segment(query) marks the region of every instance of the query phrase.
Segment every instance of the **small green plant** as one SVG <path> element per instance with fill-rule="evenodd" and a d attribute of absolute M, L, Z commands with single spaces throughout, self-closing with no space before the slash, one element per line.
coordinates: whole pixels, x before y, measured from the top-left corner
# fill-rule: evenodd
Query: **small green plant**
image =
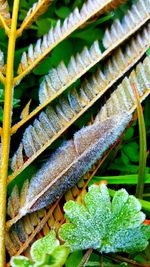
<path fill-rule="evenodd" d="M 54 231 L 50 231 L 48 235 L 47 235 L 43 238 L 38 240 L 32 245 L 30 253 L 31 253 L 32 260 L 31 260 L 24 256 L 12 257 L 11 262 L 11 266 L 14 267 L 33 267 L 31 266 L 38 267 L 44 267 L 48 266 L 55 267 L 61 267 L 65 262 L 68 256 L 69 252 L 69 247 L 63 246 L 65 245 L 60 245 L 59 241 L 56 239 L 56 235 Z"/>
<path fill-rule="evenodd" d="M 85 195 L 83 204 L 72 201 L 68 201 L 64 206 L 65 213 L 70 222 L 63 224 L 59 232 L 60 238 L 66 242 L 66 245 L 69 245 L 72 252 L 79 249 L 85 249 L 92 248 L 104 253 L 115 252 L 135 252 L 144 250 L 148 244 L 147 240 L 150 238 L 150 226 L 142 224 L 145 218 L 144 214 L 141 210 L 141 205 L 137 199 L 133 196 L 128 194 L 126 190 L 122 189 L 116 192 L 111 202 L 108 189 L 103 183 L 101 186 L 92 185 L 89 189 L 89 192 Z"/>

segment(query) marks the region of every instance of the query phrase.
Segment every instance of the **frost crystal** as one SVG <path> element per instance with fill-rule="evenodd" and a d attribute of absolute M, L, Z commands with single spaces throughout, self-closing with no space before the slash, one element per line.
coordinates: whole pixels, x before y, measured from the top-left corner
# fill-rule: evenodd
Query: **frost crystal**
<path fill-rule="evenodd" d="M 103 184 L 99 186 L 94 185 L 89 188 L 89 192 L 85 195 L 83 205 L 73 201 L 68 201 L 64 206 L 64 210 L 68 219 L 69 219 L 70 223 L 65 223 L 61 228 L 59 234 L 60 238 L 66 242 L 66 244 L 70 246 L 71 251 L 90 248 L 97 249 L 98 251 L 107 253 L 112 252 L 132 252 L 144 250 L 148 243 L 147 241 L 150 237 L 150 226 L 142 224 L 145 218 L 144 214 L 141 210 L 141 206 L 138 200 L 133 196 L 129 195 L 125 189 L 122 189 L 116 192 L 111 202 L 107 186 Z"/>

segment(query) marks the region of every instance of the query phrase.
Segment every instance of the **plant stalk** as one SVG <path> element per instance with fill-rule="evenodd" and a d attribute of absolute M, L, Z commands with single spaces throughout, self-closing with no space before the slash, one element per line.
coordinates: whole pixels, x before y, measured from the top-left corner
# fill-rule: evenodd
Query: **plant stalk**
<path fill-rule="evenodd" d="M 139 131 L 140 150 L 139 162 L 139 166 L 138 179 L 136 189 L 136 197 L 142 199 L 143 197 L 144 188 L 145 174 L 146 165 L 147 157 L 147 148 L 146 133 L 146 129 L 145 124 L 143 110 L 140 101 L 139 95 L 136 87 L 134 83 L 133 86 L 133 90 L 135 95 L 137 108 L 138 117 Z"/>
<path fill-rule="evenodd" d="M 91 248 L 87 250 L 81 261 L 78 266 L 79 267 L 85 267 L 88 262 L 91 255 L 93 251 L 93 249 Z"/>
<path fill-rule="evenodd" d="M 7 185 L 8 168 L 9 156 L 10 143 L 11 129 L 11 121 L 12 109 L 13 87 L 13 79 L 14 59 L 15 49 L 16 37 L 17 17 L 18 19 L 19 0 L 14 0 L 11 27 L 9 37 L 8 47 L 7 60 L 6 78 L 5 83 L 5 87 L 4 108 L 3 126 L 2 135 L 2 163 L 0 171 L 0 226 L 0 267 L 4 267 L 5 265 L 5 229 L 6 211 L 6 207 Z"/>

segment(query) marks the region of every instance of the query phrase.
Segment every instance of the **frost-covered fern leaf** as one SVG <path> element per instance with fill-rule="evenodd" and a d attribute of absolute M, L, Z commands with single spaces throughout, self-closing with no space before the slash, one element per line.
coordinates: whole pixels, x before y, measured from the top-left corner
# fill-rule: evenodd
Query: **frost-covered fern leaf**
<path fill-rule="evenodd" d="M 104 65 L 105 66 L 104 73 L 98 68 L 96 73 L 92 75 L 88 82 L 86 79 L 79 90 L 74 89 L 70 91 L 67 96 L 59 98 L 55 107 L 49 106 L 47 107 L 45 112 L 41 112 L 38 119 L 35 120 L 33 126 L 27 127 L 24 133 L 22 142 L 25 152 L 26 156 L 32 160 L 31 157 L 34 158 L 38 155 L 47 147 L 58 137 L 58 133 L 63 131 L 66 129 L 78 118 L 98 99 L 105 93 L 107 89 L 111 87 L 113 83 L 117 81 L 121 76 L 135 64 L 144 53 L 149 45 L 149 41 L 150 27 L 149 25 L 144 28 L 142 32 L 130 40 L 127 45 L 114 51 L 113 55 L 108 59 Z M 12 168 L 17 175 L 18 168 L 21 168 L 21 163 L 23 163 L 23 154 L 19 148 L 12 160 Z M 47 95 L 47 82 L 50 88 L 55 88 L 54 85 L 52 75 L 51 78 L 48 75 L 44 82 L 45 84 L 45 98 Z M 52 92 L 50 90 L 49 94 Z"/>
<path fill-rule="evenodd" d="M 104 122 L 101 123 L 97 122 L 90 126 L 84 128 L 75 133 L 73 139 L 63 143 L 62 146 L 53 153 L 49 159 L 37 173 L 32 177 L 27 191 L 25 200 L 24 204 L 20 207 L 18 215 L 14 218 L 13 222 L 17 221 L 18 219 L 27 214 L 45 207 L 51 204 L 58 199 L 60 195 L 70 188 L 75 185 L 84 174 L 89 171 L 92 166 L 102 155 L 118 138 L 122 133 L 131 119 L 131 116 L 128 116 L 128 112 L 123 114 L 117 115 L 111 117 Z M 7 223 L 7 226 L 11 225 L 11 221 Z M 8 212 L 9 210 L 9 204 L 8 206 Z"/>
<path fill-rule="evenodd" d="M 107 50 L 103 54 L 100 50 L 98 41 L 95 41 L 91 48 L 88 50 L 86 46 L 79 55 L 79 53 L 74 57 L 72 56 L 70 61 L 67 67 L 66 67 L 64 63 L 62 62 L 58 65 L 57 69 L 51 69 L 48 75 L 46 75 L 42 83 L 41 84 L 39 91 L 39 100 L 41 104 L 52 101 L 55 98 L 86 72 L 98 62 L 106 56 L 107 52 L 110 53 L 110 52 L 111 51 Z M 144 44 L 142 39 L 146 40 L 147 44 L 147 46 L 150 45 L 149 35 L 150 33 L 150 24 L 148 24 L 147 29 L 143 30 L 143 37 L 139 35 L 134 39 L 128 47 L 127 49 L 130 50 L 134 49 L 138 51 Z M 112 66 L 112 72 L 115 72 L 114 66 Z M 146 48 L 146 44 L 145 42 L 145 46 Z"/>
<path fill-rule="evenodd" d="M 131 72 L 130 76 L 125 78 L 115 91 L 112 93 L 110 97 L 106 103 L 102 108 L 99 114 L 98 115 L 97 120 L 104 121 L 110 116 L 113 114 L 117 114 L 121 112 L 123 111 L 121 110 L 129 111 L 127 112 L 132 113 L 136 108 L 135 96 L 133 90 L 132 86 L 135 85 L 138 91 L 141 101 L 145 99 L 150 93 L 150 56 L 147 56 L 144 61 L 143 63 L 144 64 L 140 63 L 136 66 L 136 69 Z"/>
<path fill-rule="evenodd" d="M 116 42 L 119 36 L 123 38 L 124 34 L 129 32 L 133 30 L 133 28 L 135 32 L 136 28 L 138 28 L 142 26 L 146 21 L 150 19 L 150 0 L 137 0 L 136 4 L 132 5 L 131 9 L 127 11 L 127 12 L 122 21 L 121 22 L 117 19 L 111 27 L 111 28 L 106 30 L 103 40 L 103 44 L 105 48 L 108 48 L 112 46 L 114 42 Z"/>
<path fill-rule="evenodd" d="M 6 0 L 0 0 L 0 26 L 4 25 L 3 24 L 1 20 L 1 16 L 3 21 L 3 18 L 6 24 L 7 22 L 7 25 L 10 25 L 10 17 L 9 8 L 8 1 Z"/>
<path fill-rule="evenodd" d="M 21 28 L 25 29 L 30 27 L 31 24 L 41 15 L 45 12 L 50 5 L 51 4 L 55 1 L 53 0 L 38 0 L 37 2 L 33 4 L 33 5 L 29 10 L 21 26 Z M 101 5 L 102 3 L 103 5 L 105 1 L 105 8 L 101 10 L 101 12 L 100 13 L 109 11 L 110 10 L 117 7 L 119 4 L 127 2 L 127 0 L 119 0 L 121 1 L 112 0 L 106 1 L 101 0 Z M 97 3 L 100 2 L 99 0 L 97 0 Z"/>
<path fill-rule="evenodd" d="M 42 60 L 56 45 L 69 35 L 80 26 L 87 20 L 96 13 L 106 6 L 108 1 L 92 0 L 88 0 L 88 3 L 84 4 L 80 11 L 76 8 L 64 21 L 62 26 L 60 21 L 58 21 L 55 27 L 50 29 L 49 33 L 44 35 L 43 39 L 39 39 L 34 47 L 33 47 L 32 43 L 29 47 L 28 52 L 24 52 L 22 56 L 20 66 L 19 64 L 18 72 L 19 76 L 17 78 L 17 82 L 22 78 Z M 129 36 L 132 34 L 144 24 L 150 17 L 150 0 L 137 0 L 136 4 L 132 6 L 131 10 L 126 14 L 121 23 L 118 19 L 109 31 L 108 29 L 104 37 L 103 43 L 105 48 L 112 47 L 113 50 L 113 42 L 114 44 L 119 38 L 120 42 L 127 38 L 126 34 Z"/>
<path fill-rule="evenodd" d="M 65 66 L 64 62 L 62 62 L 58 65 L 57 69 L 54 69 L 54 68 L 50 70 L 48 75 L 46 75 L 42 83 L 41 84 L 39 91 L 39 100 L 42 105 L 47 99 L 51 98 L 55 98 L 59 91 L 59 93 L 63 91 L 79 78 L 81 76 L 85 73 L 93 66 L 98 62 L 101 57 L 102 54 L 99 45 L 98 40 L 97 42 L 96 40 L 89 50 L 86 46 L 79 55 L 79 53 L 74 57 L 72 56 L 70 61 L 67 67 Z"/>
<path fill-rule="evenodd" d="M 37 20 L 37 18 L 45 12 L 50 5 L 51 4 L 55 1 L 53 0 L 38 0 L 37 2 L 33 4 L 33 5 L 29 10 L 27 13 L 26 17 L 25 18 L 20 27 L 21 32 L 22 32 L 24 28 L 25 29 L 29 28 L 32 23 L 36 20 Z"/>
<path fill-rule="evenodd" d="M 24 52 L 21 59 L 21 62 L 18 69 L 18 73 L 22 77 L 21 73 L 24 72 L 29 72 L 33 67 L 37 65 L 41 59 L 47 55 L 55 46 L 65 38 L 70 35 L 70 34 L 84 23 L 90 18 L 97 13 L 102 9 L 106 7 L 108 3 L 113 2 L 109 0 L 105 1 L 99 0 L 89 0 L 85 3 L 84 3 L 80 11 L 79 10 L 78 8 L 75 8 L 73 12 L 65 19 L 62 25 L 60 20 L 57 21 L 56 26 L 51 28 L 49 32 L 43 36 L 43 39 L 39 39 L 36 44 L 34 48 L 33 45 L 29 45 L 28 53 Z M 32 68 L 31 67 L 32 64 Z"/>
<path fill-rule="evenodd" d="M 94 185 L 89 188 L 89 192 L 85 195 L 83 204 L 72 201 L 67 202 L 64 206 L 65 215 L 70 222 L 63 224 L 59 232 L 60 237 L 70 248 L 72 252 L 79 249 L 84 250 L 90 248 L 92 248 L 105 253 L 126 252 L 131 253 L 144 250 L 148 244 L 148 241 L 150 237 L 150 227 L 142 224 L 145 218 L 145 214 L 141 210 L 141 203 L 133 196 L 128 194 L 126 190 L 122 189 L 116 192 L 111 202 L 108 189 L 105 184 L 98 186 Z"/>

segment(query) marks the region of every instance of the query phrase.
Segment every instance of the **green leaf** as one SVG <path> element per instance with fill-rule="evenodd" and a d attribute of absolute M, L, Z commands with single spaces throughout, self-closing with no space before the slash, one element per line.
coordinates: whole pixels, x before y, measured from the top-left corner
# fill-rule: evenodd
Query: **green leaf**
<path fill-rule="evenodd" d="M 130 143 L 124 146 L 123 149 L 124 153 L 127 155 L 130 160 L 134 162 L 138 162 L 139 161 L 139 157 L 138 144 L 135 142 L 130 142 Z"/>
<path fill-rule="evenodd" d="M 60 8 L 55 10 L 56 15 L 61 18 L 64 19 L 69 15 L 71 11 L 68 7 L 63 6 L 61 7 Z"/>
<path fill-rule="evenodd" d="M 146 53 L 148 55 L 150 55 L 150 49 L 149 47 Z"/>
<path fill-rule="evenodd" d="M 3 119 L 3 110 L 1 106 L 0 108 L 0 120 L 2 123 Z"/>
<path fill-rule="evenodd" d="M 127 141 L 133 137 L 134 135 L 134 127 L 130 127 L 125 134 L 123 139 L 126 141 Z"/>
<path fill-rule="evenodd" d="M 40 36 L 45 34 L 49 31 L 50 27 L 54 26 L 56 24 L 56 20 L 55 19 L 47 18 L 43 18 L 45 19 L 41 19 L 37 21 L 36 22 L 36 23 L 38 27 L 38 34 L 36 35 Z"/>
<path fill-rule="evenodd" d="M 92 29 L 94 28 L 90 29 L 92 28 L 88 29 L 87 29 L 83 31 L 83 30 L 72 34 L 73 39 L 74 38 L 77 38 L 85 40 L 90 43 L 94 42 L 96 40 L 100 40 L 103 34 L 103 31 L 100 29 L 96 28 Z"/>
<path fill-rule="evenodd" d="M 30 260 L 27 258 L 23 256 L 16 256 L 18 257 L 13 257 L 11 258 L 11 262 L 10 263 L 12 267 L 30 267 L 34 266 L 34 265 L 31 260 Z"/>
<path fill-rule="evenodd" d="M 45 254 L 51 254 L 55 248 L 59 246 L 59 242 L 56 238 L 56 235 L 54 231 L 50 231 L 45 237 L 38 240 L 32 245 L 30 253 L 31 253 L 31 256 L 34 261 L 40 262 L 42 261 Z"/>
<path fill-rule="evenodd" d="M 68 258 L 65 264 L 65 267 L 71 267 L 69 266 L 74 267 L 78 266 L 83 257 L 83 255 L 82 251 L 76 251 L 72 253 L 71 253 Z"/>
<path fill-rule="evenodd" d="M 89 189 L 89 192 L 85 195 L 83 204 L 72 201 L 68 201 L 64 206 L 64 210 L 67 218 L 69 219 L 70 223 L 65 223 L 61 228 L 59 232 L 60 238 L 66 242 L 66 244 L 70 246 L 71 252 L 80 249 L 86 249 L 90 248 L 97 249 L 98 251 L 107 253 L 112 252 L 134 252 L 143 250 L 147 246 L 150 235 L 150 226 L 146 226 L 142 225 L 145 218 L 145 214 L 141 212 L 141 204 L 134 196 L 130 196 L 124 188 L 116 192 L 111 202 L 108 189 L 103 183 L 101 186 L 92 185 Z"/>
<path fill-rule="evenodd" d="M 54 267 L 62 267 L 64 264 L 65 263 L 70 251 L 69 248 L 69 247 L 64 246 L 60 246 L 56 248 L 55 248 L 52 253 L 53 254 L 46 254 L 42 262 L 38 263 L 35 264 L 35 267 L 49 267 L 47 266 Z"/>

